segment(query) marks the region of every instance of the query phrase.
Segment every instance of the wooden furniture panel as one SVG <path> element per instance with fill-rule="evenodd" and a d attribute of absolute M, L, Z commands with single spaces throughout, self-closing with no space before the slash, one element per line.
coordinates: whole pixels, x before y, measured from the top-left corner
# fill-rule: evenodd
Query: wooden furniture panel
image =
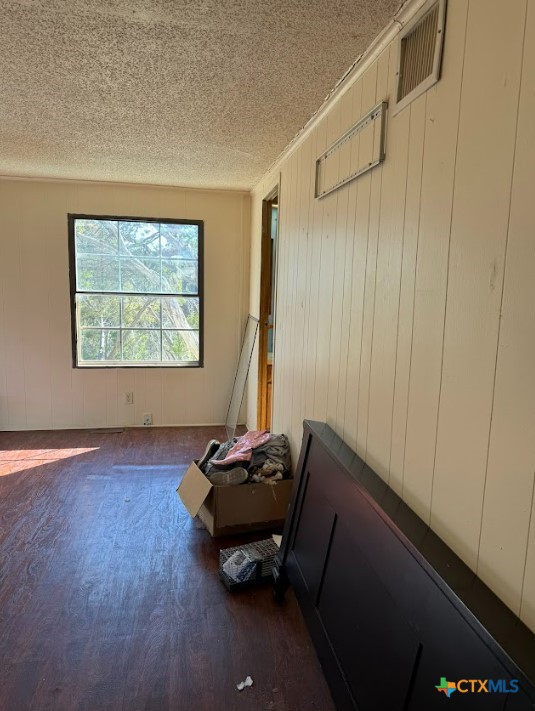
<path fill-rule="evenodd" d="M 409 690 L 412 670 L 420 651 L 418 638 L 411 630 L 397 603 L 368 562 L 351 534 L 349 526 L 341 520 L 337 520 L 327 561 L 324 579 L 317 607 L 326 631 L 339 659 L 341 668 L 347 679 L 351 694 L 359 708 L 393 709 L 401 708 Z M 384 668 L 390 669 L 388 684 L 384 683 Z M 357 639 L 366 640 L 366 644 L 354 644 Z M 386 648 L 382 642 L 386 637 L 390 641 Z"/>
<path fill-rule="evenodd" d="M 442 677 L 452 681 L 469 680 L 503 680 L 504 690 L 497 693 L 466 693 L 461 689 L 455 693 L 455 708 L 491 711 L 525 711 L 535 708 L 535 636 L 404 502 L 325 424 L 305 421 L 304 436 L 290 511 L 275 569 L 275 595 L 280 598 L 289 581 L 294 587 L 338 709 L 419 711 L 438 708 L 443 700 L 436 688 Z M 511 682 L 517 679 L 521 691 L 513 694 Z"/>

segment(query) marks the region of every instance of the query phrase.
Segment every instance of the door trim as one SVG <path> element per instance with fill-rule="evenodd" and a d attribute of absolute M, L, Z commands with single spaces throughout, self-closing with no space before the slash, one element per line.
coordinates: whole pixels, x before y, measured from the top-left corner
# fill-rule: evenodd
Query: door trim
<path fill-rule="evenodd" d="M 271 296 L 271 286 L 273 282 L 273 309 L 273 346 L 275 346 L 276 324 L 277 280 L 277 260 L 280 232 L 280 177 L 277 185 L 262 199 L 261 263 L 260 270 L 259 340 L 258 359 L 257 425 L 257 429 L 268 429 L 268 423 L 272 423 L 273 401 L 271 397 L 271 406 L 268 413 L 268 400 L 267 396 L 268 374 L 267 360 L 268 346 L 268 332 L 267 325 L 269 316 Z M 271 206 L 276 199 L 278 206 L 277 237 L 275 247 L 274 264 L 269 267 L 273 258 L 271 240 Z M 272 371 L 274 373 L 274 363 L 275 357 L 273 352 Z"/>

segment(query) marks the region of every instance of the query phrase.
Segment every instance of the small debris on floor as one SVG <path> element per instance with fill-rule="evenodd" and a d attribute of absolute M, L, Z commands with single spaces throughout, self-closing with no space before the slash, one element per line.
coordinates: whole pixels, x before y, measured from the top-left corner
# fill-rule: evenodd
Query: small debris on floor
<path fill-rule="evenodd" d="M 251 677 L 247 676 L 245 680 L 237 684 L 237 687 L 238 691 L 242 691 L 245 687 L 249 687 L 253 685 L 253 681 Z"/>

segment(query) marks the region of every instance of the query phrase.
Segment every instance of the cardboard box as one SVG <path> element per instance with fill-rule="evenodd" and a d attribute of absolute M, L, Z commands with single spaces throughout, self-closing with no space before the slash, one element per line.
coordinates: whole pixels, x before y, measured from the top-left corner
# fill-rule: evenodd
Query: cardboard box
<path fill-rule="evenodd" d="M 177 493 L 192 517 L 199 516 L 213 537 L 257 530 L 281 528 L 287 513 L 293 483 L 293 479 L 277 481 L 274 485 L 249 483 L 233 486 L 213 486 L 194 461 L 190 465 L 177 489 Z"/>

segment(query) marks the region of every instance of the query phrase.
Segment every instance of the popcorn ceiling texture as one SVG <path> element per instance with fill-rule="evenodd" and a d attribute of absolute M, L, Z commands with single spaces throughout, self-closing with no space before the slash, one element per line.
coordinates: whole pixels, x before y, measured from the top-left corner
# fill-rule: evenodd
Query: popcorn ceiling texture
<path fill-rule="evenodd" d="M 394 15 L 401 0 L 200 0 L 1 0 L 0 9 L 0 174 L 9 175 L 116 181 L 247 190 L 252 186 L 319 106 L 337 80 Z"/>

